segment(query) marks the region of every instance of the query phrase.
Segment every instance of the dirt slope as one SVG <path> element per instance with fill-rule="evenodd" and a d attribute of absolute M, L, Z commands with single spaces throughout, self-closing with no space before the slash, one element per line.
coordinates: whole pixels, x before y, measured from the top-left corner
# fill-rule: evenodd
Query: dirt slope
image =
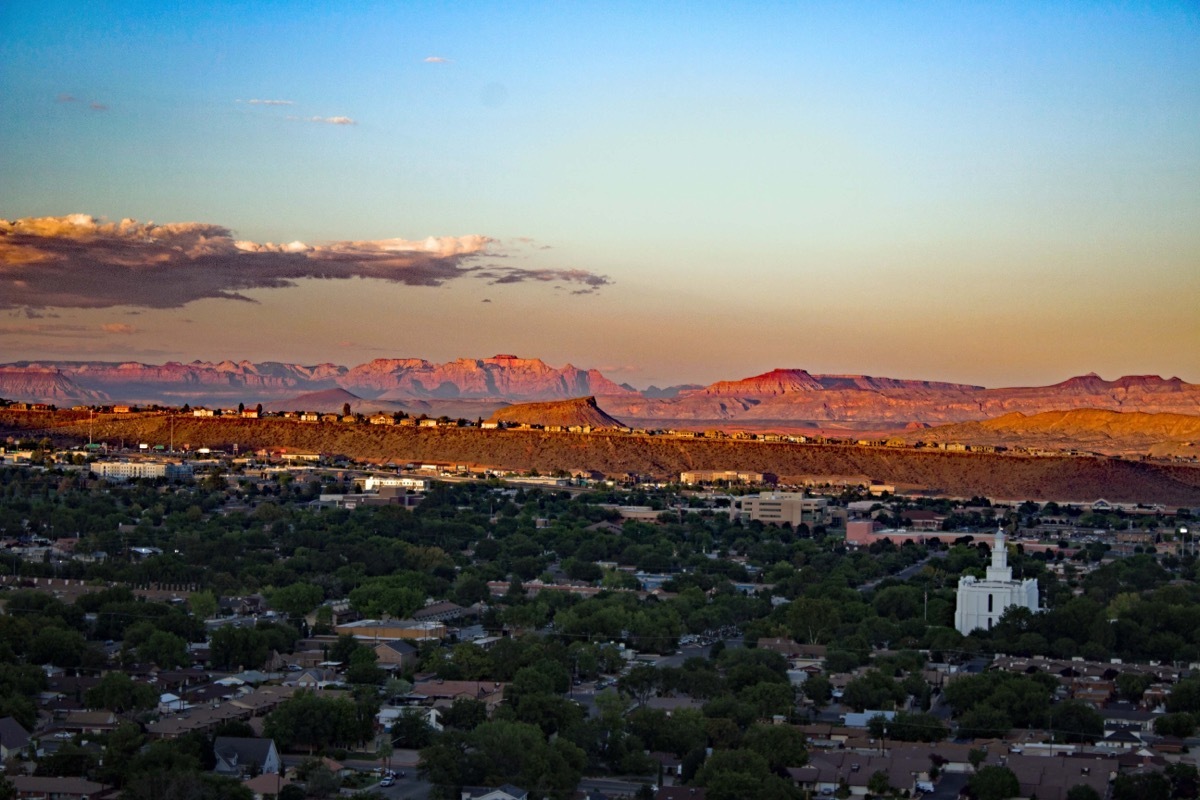
<path fill-rule="evenodd" d="M 1091 501 L 1102 497 L 1115 502 L 1158 502 L 1173 506 L 1200 506 L 1200 467 L 1098 458 L 1028 457 L 836 446 L 773 444 L 727 440 L 690 440 L 601 434 L 583 435 L 534 431 L 486 431 L 475 429 L 421 429 L 392 426 L 303 424 L 289 421 L 175 418 L 174 440 L 178 446 L 251 449 L 280 448 L 349 455 L 381 462 L 444 461 L 543 471 L 589 467 L 612 475 L 633 472 L 668 478 L 688 469 L 738 469 L 774 473 L 784 478 L 871 479 L 906 487 L 920 487 L 955 496 L 987 495 L 992 497 Z M 167 444 L 171 425 L 165 416 L 145 416 L 136 418 L 109 417 L 92 423 L 96 441 Z M 62 427 L 53 427 L 49 416 L 11 413 L 0 413 L 0 435 L 18 434 L 21 422 L 41 428 L 36 435 L 48 434 L 59 440 L 87 441 L 88 421 L 60 419 Z"/>

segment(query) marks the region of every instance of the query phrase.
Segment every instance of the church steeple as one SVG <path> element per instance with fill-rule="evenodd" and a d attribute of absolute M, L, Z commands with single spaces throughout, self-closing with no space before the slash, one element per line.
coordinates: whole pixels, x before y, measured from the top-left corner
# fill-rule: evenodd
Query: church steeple
<path fill-rule="evenodd" d="M 997 580 L 1006 581 L 1011 580 L 1011 570 L 1007 562 L 1007 555 L 1006 538 L 1003 528 L 999 527 L 995 535 L 991 556 L 991 564 L 987 570 L 987 581 Z"/>

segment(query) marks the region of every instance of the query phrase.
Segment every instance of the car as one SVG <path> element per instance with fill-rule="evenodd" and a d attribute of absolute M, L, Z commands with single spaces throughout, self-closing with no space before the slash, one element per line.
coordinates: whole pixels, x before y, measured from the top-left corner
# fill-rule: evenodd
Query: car
<path fill-rule="evenodd" d="M 395 785 L 395 778 L 389 776 L 382 779 L 379 784 L 380 787 L 389 787 Z"/>

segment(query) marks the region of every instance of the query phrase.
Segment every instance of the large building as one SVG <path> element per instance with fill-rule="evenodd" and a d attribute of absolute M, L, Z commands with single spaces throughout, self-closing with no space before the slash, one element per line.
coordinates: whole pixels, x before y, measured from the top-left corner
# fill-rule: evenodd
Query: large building
<path fill-rule="evenodd" d="M 809 497 L 799 492 L 769 492 L 756 495 L 748 495 L 740 498 L 740 516 L 743 521 L 759 521 L 769 524 L 788 524 L 794 527 L 804 523 L 810 525 L 824 525 L 828 523 L 828 499 Z"/>
<path fill-rule="evenodd" d="M 964 576 L 959 579 L 954 627 L 961 633 L 966 635 L 977 629 L 990 630 L 1008 608 L 1015 606 L 1024 607 L 1035 613 L 1039 610 L 1039 591 L 1036 579 L 1014 580 L 1008 563 L 1005 536 L 1002 529 L 997 531 L 992 552 L 991 565 L 987 568 L 986 577 L 981 580 L 973 576 Z"/>
<path fill-rule="evenodd" d="M 91 470 L 98 476 L 114 482 L 123 482 L 135 479 L 149 479 L 164 478 L 170 480 L 190 480 L 193 475 L 192 465 L 186 463 L 167 461 L 123 461 L 97 462 L 91 465 Z"/>
<path fill-rule="evenodd" d="M 728 470 L 694 470 L 682 472 L 680 478 L 680 483 L 694 485 L 715 483 L 721 481 L 729 485 L 742 484 L 760 484 L 764 482 L 764 474 L 759 472 Z"/>

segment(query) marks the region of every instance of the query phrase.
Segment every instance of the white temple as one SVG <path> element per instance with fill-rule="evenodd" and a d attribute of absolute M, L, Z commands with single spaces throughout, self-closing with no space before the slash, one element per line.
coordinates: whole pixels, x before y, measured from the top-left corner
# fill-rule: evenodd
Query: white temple
<path fill-rule="evenodd" d="M 990 630 L 1009 606 L 1020 606 L 1036 613 L 1039 609 L 1039 591 L 1036 579 L 1013 580 L 1011 568 L 1007 565 L 1007 552 L 1004 533 L 1002 528 L 996 532 L 991 559 L 985 578 L 981 580 L 973 576 L 959 577 L 955 618 L 955 628 L 965 636 L 976 629 Z"/>

